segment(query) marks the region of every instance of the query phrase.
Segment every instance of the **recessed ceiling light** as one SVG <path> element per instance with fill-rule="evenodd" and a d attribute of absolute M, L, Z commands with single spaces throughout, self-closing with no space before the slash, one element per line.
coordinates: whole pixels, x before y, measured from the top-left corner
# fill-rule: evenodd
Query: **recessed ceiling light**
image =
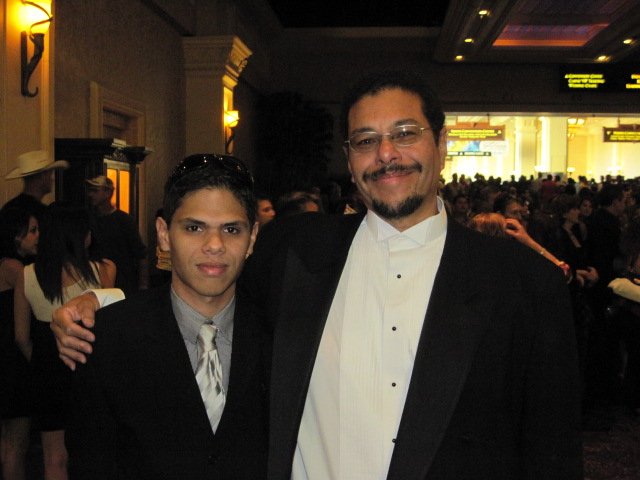
<path fill-rule="evenodd" d="M 474 43 L 474 39 L 470 37 L 468 37 L 464 39 L 464 42 L 467 43 Z"/>
<path fill-rule="evenodd" d="M 605 62 L 609 60 L 609 56 L 605 55 L 601 55 L 596 58 L 596 61 L 601 62 Z"/>
<path fill-rule="evenodd" d="M 456 55 L 455 57 L 455 61 L 460 61 L 464 60 L 464 56 L 462 55 Z"/>
<path fill-rule="evenodd" d="M 623 43 L 627 45 L 630 45 L 634 43 L 634 39 L 632 38 L 628 38 L 624 40 L 623 39 Z"/>
<path fill-rule="evenodd" d="M 488 16 L 490 13 L 491 12 L 487 9 L 482 9 L 478 11 L 478 15 L 481 17 Z"/>

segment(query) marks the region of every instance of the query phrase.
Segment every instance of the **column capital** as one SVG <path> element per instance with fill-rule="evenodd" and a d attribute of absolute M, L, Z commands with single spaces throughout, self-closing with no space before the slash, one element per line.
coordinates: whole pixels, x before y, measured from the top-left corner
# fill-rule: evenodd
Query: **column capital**
<path fill-rule="evenodd" d="M 209 36 L 189 37 L 183 38 L 183 47 L 185 59 L 185 70 L 187 75 L 200 76 L 208 76 L 212 75 L 219 76 L 227 75 L 235 84 L 247 64 L 252 52 L 238 36 L 228 35 L 230 36 Z"/>

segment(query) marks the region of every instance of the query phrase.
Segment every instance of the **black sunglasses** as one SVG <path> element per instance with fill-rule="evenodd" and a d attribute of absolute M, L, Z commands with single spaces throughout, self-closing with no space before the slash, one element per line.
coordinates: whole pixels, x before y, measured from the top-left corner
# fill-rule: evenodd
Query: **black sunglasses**
<path fill-rule="evenodd" d="M 247 185 L 248 187 L 253 188 L 253 179 L 248 169 L 244 163 L 235 157 L 227 155 L 207 154 L 195 154 L 187 157 L 176 166 L 169 178 L 170 183 L 173 183 L 187 173 L 201 168 L 208 167 L 217 168 L 224 171 L 232 177 Z"/>

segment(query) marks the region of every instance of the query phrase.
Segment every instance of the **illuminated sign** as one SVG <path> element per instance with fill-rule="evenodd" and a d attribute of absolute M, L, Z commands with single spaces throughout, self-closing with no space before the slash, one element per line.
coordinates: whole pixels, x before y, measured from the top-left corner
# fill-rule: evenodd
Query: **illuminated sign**
<path fill-rule="evenodd" d="M 577 66 L 563 67 L 560 72 L 561 91 L 582 92 L 609 92 L 616 93 L 631 92 L 640 94 L 640 67 L 636 66 L 618 65 L 587 65 L 583 66 Z"/>
<path fill-rule="evenodd" d="M 605 75 L 602 73 L 566 73 L 564 78 L 569 89 L 595 89 L 602 88 L 606 82 Z"/>
<path fill-rule="evenodd" d="M 492 152 L 488 151 L 448 151 L 446 156 L 452 156 L 450 157 L 457 156 L 492 156 Z"/>
<path fill-rule="evenodd" d="M 614 128 L 603 127 L 603 142 L 640 142 L 640 125 L 621 125 L 621 126 Z"/>
<path fill-rule="evenodd" d="M 504 140 L 504 126 L 495 126 L 493 127 L 478 127 L 464 128 L 450 127 L 447 131 L 447 139 L 450 140 Z"/>

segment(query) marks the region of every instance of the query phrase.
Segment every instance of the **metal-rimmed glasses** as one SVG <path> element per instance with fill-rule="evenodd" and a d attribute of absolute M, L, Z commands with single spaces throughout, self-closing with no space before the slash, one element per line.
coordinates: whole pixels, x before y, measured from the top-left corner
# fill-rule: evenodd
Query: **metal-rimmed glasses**
<path fill-rule="evenodd" d="M 375 131 L 368 131 L 358 132 L 353 135 L 343 143 L 356 153 L 367 153 L 378 149 L 384 136 L 389 137 L 389 141 L 396 147 L 405 147 L 415 144 L 420 138 L 425 130 L 431 130 L 430 128 L 412 124 L 397 126 L 387 133 L 379 133 Z"/>

